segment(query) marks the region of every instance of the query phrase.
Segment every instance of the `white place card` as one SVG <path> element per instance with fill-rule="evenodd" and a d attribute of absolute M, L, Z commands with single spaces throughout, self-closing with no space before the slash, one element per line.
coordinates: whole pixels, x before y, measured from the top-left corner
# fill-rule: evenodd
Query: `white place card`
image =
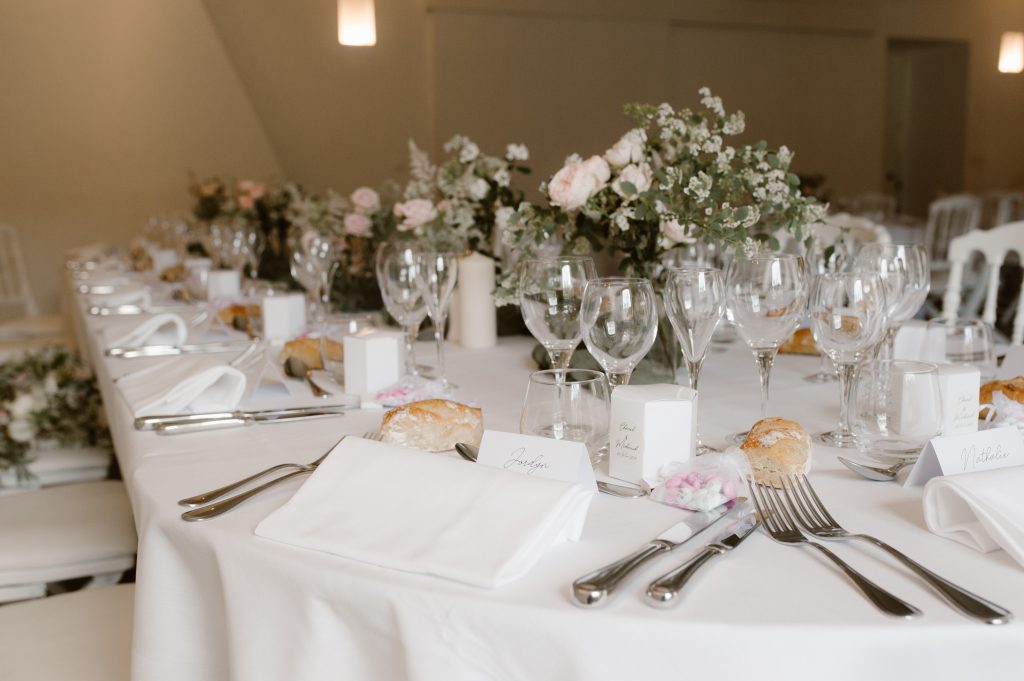
<path fill-rule="evenodd" d="M 1008 349 L 1004 358 L 996 373 L 996 379 L 1001 380 L 1008 380 L 1020 376 L 1024 376 L 1024 346 L 1020 345 L 1014 345 Z"/>
<path fill-rule="evenodd" d="M 480 447 L 477 462 L 482 464 L 531 476 L 577 483 L 587 489 L 597 492 L 596 481 L 586 445 L 580 442 L 554 439 L 497 431 L 485 430 Z"/>
<path fill-rule="evenodd" d="M 1001 427 L 976 432 L 937 437 L 930 440 L 905 481 L 903 486 L 920 486 L 935 477 L 1024 465 L 1024 439 L 1016 427 Z"/>

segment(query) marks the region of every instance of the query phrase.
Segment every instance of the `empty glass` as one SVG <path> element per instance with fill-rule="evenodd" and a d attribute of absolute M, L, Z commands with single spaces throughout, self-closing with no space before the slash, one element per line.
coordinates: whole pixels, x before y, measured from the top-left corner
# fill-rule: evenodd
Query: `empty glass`
<path fill-rule="evenodd" d="M 993 379 L 996 375 L 997 365 L 995 354 L 992 326 L 981 320 L 952 320 L 936 319 L 928 322 L 929 336 L 933 328 L 943 328 L 945 335 L 945 362 L 953 364 L 963 364 L 978 367 L 983 382 Z"/>
<path fill-rule="evenodd" d="M 654 344 L 658 328 L 658 308 L 657 299 L 650 281 L 646 279 L 613 277 L 592 279 L 587 284 L 584 294 L 581 321 L 584 342 L 594 359 L 602 366 L 612 387 L 628 384 L 632 372 Z"/>
<path fill-rule="evenodd" d="M 869 243 L 861 248 L 854 261 L 854 269 L 872 271 L 879 275 L 885 289 L 887 301 L 887 329 L 879 349 L 879 359 L 891 359 L 895 337 L 901 325 L 914 316 L 926 300 L 930 286 L 930 273 L 927 256 L 922 245 L 913 244 Z"/>
<path fill-rule="evenodd" d="M 786 254 L 770 254 L 748 258 L 735 258 L 730 264 L 726 279 L 726 314 L 753 353 L 759 373 L 761 392 L 761 419 L 767 417 L 770 371 L 779 347 L 797 328 L 804 314 L 804 308 L 807 295 L 805 267 L 802 257 Z M 733 439 L 746 438 L 743 432 Z"/>
<path fill-rule="evenodd" d="M 867 359 L 881 338 L 885 327 L 885 298 L 881 281 L 877 274 L 866 272 L 841 272 L 818 275 L 814 281 L 810 297 L 810 326 L 816 342 L 838 369 L 840 385 L 840 417 L 838 427 L 834 430 L 816 435 L 815 439 L 827 445 L 842 448 L 851 448 L 859 445 L 850 425 L 850 397 L 859 365 Z"/>
<path fill-rule="evenodd" d="M 438 366 L 437 373 L 445 391 L 449 386 L 445 369 L 443 349 L 444 332 L 450 298 L 456 282 L 458 263 L 457 255 L 453 253 L 421 252 L 416 254 L 415 269 L 416 283 L 425 304 L 427 313 L 432 322 L 437 349 Z"/>
<path fill-rule="evenodd" d="M 897 459 L 916 458 L 929 440 L 939 434 L 942 426 L 942 411 L 937 366 L 930 363 L 905 360 L 878 360 L 867 363 L 862 367 L 853 392 L 853 412 L 852 427 L 865 453 L 880 461 Z"/>
<path fill-rule="evenodd" d="M 303 287 L 311 297 L 311 305 L 315 321 L 322 321 L 329 310 L 329 302 L 331 287 L 331 282 L 339 264 L 338 242 L 334 237 L 311 231 L 305 233 L 292 251 L 290 266 L 292 275 Z"/>
<path fill-rule="evenodd" d="M 700 372 L 714 333 L 721 320 L 724 310 L 725 287 L 721 271 L 714 268 L 677 268 L 669 273 L 663 293 L 666 314 L 675 331 L 687 367 L 690 389 L 698 390 Z M 713 450 L 701 443 L 698 433 L 697 454 L 703 454 Z"/>
<path fill-rule="evenodd" d="M 568 368 L 572 354 L 582 338 L 580 315 L 584 291 L 588 281 L 597 277 L 593 260 L 588 256 L 558 256 L 546 258 L 531 258 L 523 261 L 520 271 L 520 310 L 524 321 L 531 334 L 547 349 L 553 370 L 564 371 Z"/>
<path fill-rule="evenodd" d="M 376 254 L 376 275 L 383 301 L 389 313 L 403 329 L 405 336 L 406 375 L 413 377 L 418 376 L 415 358 L 415 342 L 418 335 L 420 326 L 427 313 L 426 305 L 416 280 L 416 251 L 410 244 L 385 242 L 380 245 Z"/>
<path fill-rule="evenodd" d="M 573 369 L 568 371 L 548 370 L 535 372 L 531 375 L 521 414 L 520 433 L 561 440 L 571 440 L 585 443 L 592 463 L 597 463 L 607 452 L 609 434 L 610 389 L 604 375 L 598 371 Z"/>

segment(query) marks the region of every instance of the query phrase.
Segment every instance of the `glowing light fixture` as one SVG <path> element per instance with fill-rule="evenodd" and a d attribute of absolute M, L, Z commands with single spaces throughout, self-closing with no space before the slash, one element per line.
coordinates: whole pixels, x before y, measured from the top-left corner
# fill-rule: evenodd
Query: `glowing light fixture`
<path fill-rule="evenodd" d="M 1020 73 L 1024 72 L 1024 32 L 1009 31 L 1002 34 L 998 66 L 999 73 Z"/>
<path fill-rule="evenodd" d="M 337 0 L 338 26 L 338 40 L 340 44 L 351 46 L 372 46 L 376 44 L 375 12 L 374 0 Z"/>

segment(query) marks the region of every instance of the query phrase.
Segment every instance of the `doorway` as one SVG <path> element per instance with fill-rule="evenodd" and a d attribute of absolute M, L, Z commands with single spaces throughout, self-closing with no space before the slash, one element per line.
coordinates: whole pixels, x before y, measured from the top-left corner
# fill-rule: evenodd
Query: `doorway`
<path fill-rule="evenodd" d="M 966 107 L 968 60 L 968 46 L 965 42 L 906 40 L 888 40 L 887 51 L 887 102 L 885 152 L 885 168 L 887 185 L 897 200 L 897 212 L 925 218 L 931 201 L 940 196 L 961 192 L 964 187 Z"/>

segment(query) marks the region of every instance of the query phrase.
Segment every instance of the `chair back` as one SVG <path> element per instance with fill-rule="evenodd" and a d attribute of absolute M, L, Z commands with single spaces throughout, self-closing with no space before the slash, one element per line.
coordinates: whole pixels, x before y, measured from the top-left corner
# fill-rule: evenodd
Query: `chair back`
<path fill-rule="evenodd" d="M 974 230 L 953 239 L 949 245 L 948 254 L 950 265 L 950 275 L 943 306 L 944 315 L 955 320 L 961 303 L 964 270 L 973 252 L 979 252 L 986 261 L 988 277 L 983 315 L 984 321 L 994 325 L 996 321 L 1000 268 L 1009 252 L 1014 251 L 1024 260 L 1024 220 L 1003 225 L 989 230 Z M 1024 342 L 1024 315 L 1021 308 L 1024 290 L 1024 282 L 1016 300 L 1017 307 L 1013 321 L 1011 341 L 1015 345 Z"/>
<path fill-rule="evenodd" d="M 941 262 L 947 260 L 948 249 L 952 240 L 971 231 L 980 229 L 983 205 L 980 198 L 965 194 L 945 197 L 934 201 L 930 204 L 926 235 L 925 248 L 931 262 Z"/>
<path fill-rule="evenodd" d="M 1024 192 L 1007 192 L 999 194 L 996 198 L 995 213 L 993 225 L 997 226 L 1016 221 L 1024 220 Z"/>
<path fill-rule="evenodd" d="M 0 318 L 7 316 L 37 316 L 39 312 L 38 307 L 32 295 L 28 280 L 27 273 L 15 230 L 9 226 L 0 224 Z M 9 312 L 12 308 L 16 310 L 13 315 Z"/>

